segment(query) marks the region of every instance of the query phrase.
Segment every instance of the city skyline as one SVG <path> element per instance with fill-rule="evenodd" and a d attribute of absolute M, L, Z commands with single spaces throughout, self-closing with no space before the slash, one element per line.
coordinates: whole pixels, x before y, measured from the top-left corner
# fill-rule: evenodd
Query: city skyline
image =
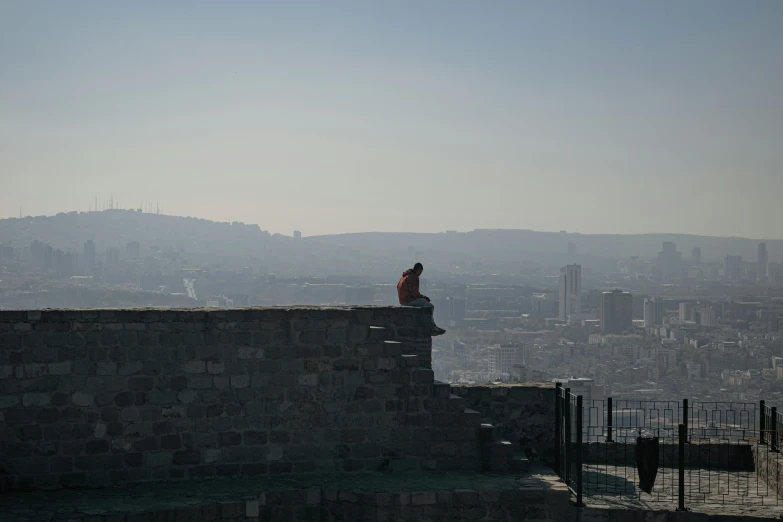
<path fill-rule="evenodd" d="M 185 11 L 174 4 L 109 4 L 87 1 L 67 6 L 57 2 L 4 2 L 0 9 L 0 65 L 5 73 L 0 89 L 0 170 L 4 179 L 0 205 L 4 216 L 51 214 L 62 209 L 87 210 L 92 195 L 113 193 L 126 207 L 148 200 L 164 203 L 165 213 L 258 223 L 275 233 L 302 230 L 305 235 L 365 231 L 427 231 L 511 228 L 588 233 L 634 233 L 671 232 L 779 239 L 782 150 L 777 144 L 783 141 L 783 70 L 777 65 L 783 48 L 783 3 L 669 2 L 637 5 L 606 1 L 562 6 L 498 2 L 493 9 L 467 2 L 370 6 L 349 2 L 272 5 L 238 2 L 226 6 L 194 0 Z M 611 211 L 595 211 L 611 201 Z"/>

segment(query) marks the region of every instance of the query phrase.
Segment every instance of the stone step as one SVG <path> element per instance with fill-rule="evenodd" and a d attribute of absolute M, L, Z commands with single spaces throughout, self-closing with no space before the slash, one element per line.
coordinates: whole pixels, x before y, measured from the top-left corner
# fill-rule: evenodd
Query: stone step
<path fill-rule="evenodd" d="M 417 384 L 432 384 L 434 381 L 434 374 L 433 370 L 426 368 L 416 368 L 413 373 L 413 382 Z"/>
<path fill-rule="evenodd" d="M 386 357 L 398 357 L 402 355 L 403 349 L 403 343 L 396 341 L 385 340 L 383 343 L 383 355 Z"/>
<path fill-rule="evenodd" d="M 449 394 L 448 399 L 448 405 L 450 409 L 457 411 L 464 411 L 465 407 L 465 399 L 457 395 Z"/>
<path fill-rule="evenodd" d="M 480 430 L 479 434 L 481 446 L 485 448 L 489 448 L 491 444 L 495 442 L 496 433 L 496 429 L 494 425 L 487 423 L 481 423 L 480 426 Z"/>
<path fill-rule="evenodd" d="M 401 356 L 401 366 L 403 367 L 414 368 L 419 367 L 419 355 L 405 354 Z"/>
<path fill-rule="evenodd" d="M 437 380 L 433 382 L 434 386 L 434 393 L 436 397 L 444 398 L 448 398 L 452 395 L 451 390 L 451 384 L 442 382 Z"/>
<path fill-rule="evenodd" d="M 523 454 L 519 453 L 512 456 L 510 463 L 509 471 L 517 473 L 525 472 L 530 469 L 530 462 L 528 458 Z"/>
<path fill-rule="evenodd" d="M 513 446 L 510 441 L 500 441 L 491 445 L 487 461 L 487 467 L 489 471 L 496 472 L 506 472 L 509 470 L 512 458 Z"/>
<path fill-rule="evenodd" d="M 369 341 L 373 342 L 383 341 L 388 340 L 391 334 L 387 328 L 378 326 L 369 326 Z"/>
<path fill-rule="evenodd" d="M 479 411 L 473 410 L 469 408 L 465 408 L 463 411 L 464 426 L 469 427 L 479 427 L 481 423 L 481 415 Z"/>

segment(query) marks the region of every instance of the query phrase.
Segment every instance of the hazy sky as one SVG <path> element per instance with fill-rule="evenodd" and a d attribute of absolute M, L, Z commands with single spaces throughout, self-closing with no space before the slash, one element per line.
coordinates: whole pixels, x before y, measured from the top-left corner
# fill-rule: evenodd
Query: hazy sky
<path fill-rule="evenodd" d="M 95 196 L 138 207 L 140 201 L 158 201 L 166 213 L 254 222 L 274 232 L 431 231 L 496 227 L 589 232 L 677 232 L 783 238 L 783 0 L 522 1 L 232 1 L 66 1 L 0 0 L 0 216 L 48 214 L 87 209 Z"/>

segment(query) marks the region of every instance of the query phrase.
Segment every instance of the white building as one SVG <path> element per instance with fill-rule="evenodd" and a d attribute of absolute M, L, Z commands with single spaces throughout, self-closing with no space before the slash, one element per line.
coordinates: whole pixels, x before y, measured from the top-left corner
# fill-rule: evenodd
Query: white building
<path fill-rule="evenodd" d="M 570 314 L 581 314 L 581 295 L 582 289 L 581 266 L 576 264 L 564 266 L 560 270 L 559 287 L 559 319 L 563 321 L 567 320 Z"/>
<path fill-rule="evenodd" d="M 663 300 L 659 298 L 644 298 L 644 327 L 653 327 L 663 324 L 664 312 Z"/>
<path fill-rule="evenodd" d="M 207 307 L 233 307 L 234 305 L 233 300 L 226 297 L 222 295 L 214 296 L 207 299 L 206 304 Z"/>
<path fill-rule="evenodd" d="M 489 370 L 491 374 L 500 375 L 509 374 L 513 365 L 523 363 L 524 345 L 515 345 L 497 345 L 489 347 L 488 354 Z"/>

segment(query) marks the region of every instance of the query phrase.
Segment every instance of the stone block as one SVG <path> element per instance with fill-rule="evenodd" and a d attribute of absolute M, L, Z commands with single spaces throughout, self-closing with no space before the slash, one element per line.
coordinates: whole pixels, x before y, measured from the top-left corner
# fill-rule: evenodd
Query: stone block
<path fill-rule="evenodd" d="M 195 374 L 206 373 L 206 365 L 205 361 L 201 360 L 197 360 L 195 361 L 188 361 L 183 364 L 183 371 L 186 373 Z"/>
<path fill-rule="evenodd" d="M 224 373 L 225 369 L 225 364 L 221 361 L 207 361 L 207 373 L 215 375 Z"/>
<path fill-rule="evenodd" d="M 304 386 L 318 386 L 319 382 L 319 378 L 318 374 L 306 374 L 304 375 L 299 375 L 298 380 L 299 385 Z"/>
<path fill-rule="evenodd" d="M 250 375 L 233 375 L 230 379 L 232 389 L 233 388 L 244 388 L 249 386 L 250 382 Z"/>
<path fill-rule="evenodd" d="M 201 460 L 201 452 L 197 450 L 186 450 L 174 453 L 173 460 L 173 464 L 178 465 L 192 465 L 199 464 Z"/>
<path fill-rule="evenodd" d="M 196 389 L 208 389 L 213 387 L 213 377 L 206 375 L 192 375 L 188 377 L 188 382 L 190 387 Z M 217 376 L 214 378 L 216 383 L 219 377 Z"/>
<path fill-rule="evenodd" d="M 171 452 L 150 452 L 145 454 L 145 466 L 153 468 L 167 468 L 171 466 L 174 459 L 174 454 Z"/>
<path fill-rule="evenodd" d="M 95 397 L 91 394 L 80 392 L 76 392 L 71 395 L 71 400 L 74 405 L 84 407 L 92 405 Z"/>
<path fill-rule="evenodd" d="M 72 373 L 73 364 L 72 361 L 63 361 L 65 362 L 48 363 L 48 370 L 50 375 L 67 375 Z"/>
<path fill-rule="evenodd" d="M 16 406 L 20 403 L 20 398 L 15 395 L 0 395 L 0 409 L 4 409 L 9 408 Z"/>
<path fill-rule="evenodd" d="M 437 503 L 437 493 L 434 491 L 428 491 L 424 492 L 411 492 L 411 505 L 433 505 Z"/>
<path fill-rule="evenodd" d="M 183 390 L 177 393 L 177 397 L 179 401 L 185 404 L 189 404 L 195 401 L 198 397 L 199 393 L 194 390 Z"/>
<path fill-rule="evenodd" d="M 28 407 L 40 407 L 47 406 L 50 402 L 50 395 L 45 393 L 26 393 L 23 395 L 22 402 L 23 406 Z"/>
<path fill-rule="evenodd" d="M 241 444 L 242 438 L 241 434 L 236 432 L 230 431 L 218 433 L 218 441 L 220 447 L 231 446 L 235 446 Z"/>
<path fill-rule="evenodd" d="M 238 346 L 237 357 L 240 359 L 260 359 L 264 358 L 264 348 L 262 348 L 251 346 Z"/>
<path fill-rule="evenodd" d="M 134 376 L 129 378 L 128 383 L 128 389 L 136 391 L 145 391 L 153 389 L 154 385 L 153 377 L 139 376 Z"/>

